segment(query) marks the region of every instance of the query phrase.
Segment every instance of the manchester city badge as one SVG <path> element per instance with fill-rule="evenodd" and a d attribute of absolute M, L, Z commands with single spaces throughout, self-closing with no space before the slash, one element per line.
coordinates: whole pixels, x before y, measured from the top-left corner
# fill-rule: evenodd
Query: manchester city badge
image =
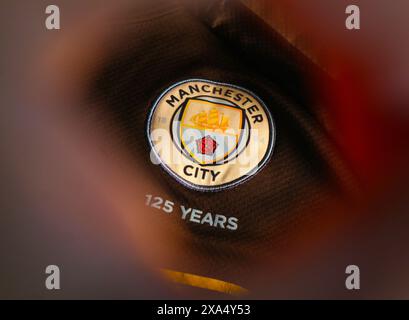
<path fill-rule="evenodd" d="M 155 102 L 148 118 L 147 134 L 151 149 L 151 160 L 163 166 L 166 171 L 182 184 L 190 188 L 201 191 L 216 191 L 235 186 L 245 181 L 261 170 L 271 157 L 275 138 L 275 129 L 272 117 L 262 100 L 250 91 L 234 85 L 199 79 L 193 79 L 177 83 L 173 85 L 163 92 Z"/>

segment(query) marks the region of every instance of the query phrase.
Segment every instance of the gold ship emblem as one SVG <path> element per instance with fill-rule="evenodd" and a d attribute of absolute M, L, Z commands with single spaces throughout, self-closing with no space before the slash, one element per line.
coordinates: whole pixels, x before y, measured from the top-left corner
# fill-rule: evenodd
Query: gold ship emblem
<path fill-rule="evenodd" d="M 199 129 L 221 130 L 224 131 L 229 128 L 229 118 L 215 108 L 211 108 L 207 113 L 203 111 L 195 115 L 190 119 L 195 125 Z"/>

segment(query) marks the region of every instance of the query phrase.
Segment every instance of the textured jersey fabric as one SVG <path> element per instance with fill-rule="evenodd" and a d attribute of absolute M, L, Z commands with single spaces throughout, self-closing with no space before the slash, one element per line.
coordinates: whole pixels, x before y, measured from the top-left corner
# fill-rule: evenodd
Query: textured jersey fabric
<path fill-rule="evenodd" d="M 324 73 L 238 1 L 204 1 L 193 5 L 179 2 L 160 5 L 144 17 L 142 10 L 134 10 L 123 25 L 125 31 L 92 83 L 90 97 L 102 107 L 105 115 L 113 119 L 129 152 L 135 157 L 135 163 L 155 181 L 159 182 L 162 189 L 159 194 L 175 202 L 216 214 L 238 217 L 240 226 L 235 232 L 180 220 L 172 220 L 169 236 L 181 236 L 180 250 L 189 258 L 174 265 L 160 266 L 164 268 L 224 280 L 247 287 L 252 287 L 248 280 L 256 265 L 273 259 L 275 250 L 283 246 L 292 230 L 306 219 L 310 219 L 335 195 L 349 190 L 349 174 L 332 141 L 322 113 L 324 108 L 311 92 L 310 85 L 317 79 L 330 80 Z M 274 118 L 276 138 L 272 159 L 253 178 L 234 188 L 217 192 L 198 192 L 185 187 L 164 171 L 160 166 L 152 164 L 146 134 L 147 117 L 156 98 L 170 86 L 180 81 L 196 78 L 237 85 L 257 94 L 264 102 Z"/>

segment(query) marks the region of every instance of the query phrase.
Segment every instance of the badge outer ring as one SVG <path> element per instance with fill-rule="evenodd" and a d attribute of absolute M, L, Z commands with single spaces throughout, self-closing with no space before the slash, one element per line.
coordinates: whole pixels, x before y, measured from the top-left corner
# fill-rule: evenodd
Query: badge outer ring
<path fill-rule="evenodd" d="M 167 88 L 154 102 L 148 115 L 146 130 L 146 136 L 151 150 L 155 155 L 156 158 L 160 161 L 160 165 L 165 171 L 182 185 L 192 190 L 204 192 L 216 192 L 229 189 L 236 187 L 253 178 L 266 166 L 271 159 L 274 150 L 276 139 L 276 128 L 273 116 L 272 116 L 270 111 L 267 107 L 262 99 L 251 91 L 242 87 L 236 85 L 220 82 L 197 78 L 180 81 Z M 247 174 L 233 181 L 221 185 L 208 187 L 194 184 L 186 181 L 178 175 L 163 162 L 156 150 L 150 138 L 152 119 L 154 113 L 160 100 L 172 89 L 182 84 L 195 81 L 203 82 L 215 85 L 219 85 L 231 87 L 243 91 L 257 99 L 258 101 L 263 107 L 269 119 L 270 136 L 269 137 L 270 141 L 268 149 L 263 158 L 258 165 Z"/>

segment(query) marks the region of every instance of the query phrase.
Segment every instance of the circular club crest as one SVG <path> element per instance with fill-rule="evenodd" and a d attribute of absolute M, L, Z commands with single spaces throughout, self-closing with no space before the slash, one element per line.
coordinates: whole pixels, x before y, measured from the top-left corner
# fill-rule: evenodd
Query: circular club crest
<path fill-rule="evenodd" d="M 275 130 L 271 115 L 262 101 L 253 93 L 240 87 L 228 84 L 199 79 L 193 79 L 177 83 L 161 94 L 154 104 L 148 119 L 147 132 L 148 138 L 151 148 L 151 160 L 162 165 L 165 170 L 181 183 L 190 188 L 201 191 L 216 191 L 237 185 L 248 179 L 261 170 L 270 158 L 272 153 L 275 137 Z"/>

